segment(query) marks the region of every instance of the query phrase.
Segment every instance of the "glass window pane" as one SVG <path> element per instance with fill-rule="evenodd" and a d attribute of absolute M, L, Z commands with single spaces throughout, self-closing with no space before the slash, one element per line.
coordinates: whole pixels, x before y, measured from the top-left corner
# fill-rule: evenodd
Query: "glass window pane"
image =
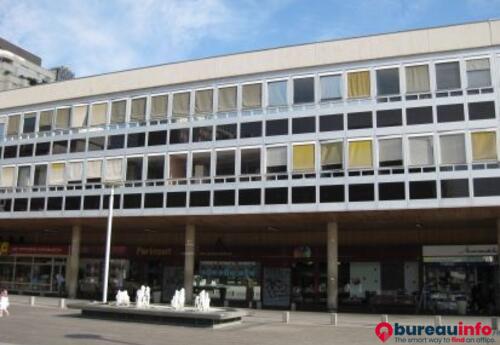
<path fill-rule="evenodd" d="M 315 170 L 315 144 L 302 144 L 300 145 L 293 145 L 293 171 L 310 171 Z"/>
<path fill-rule="evenodd" d="M 82 181 L 83 171 L 83 162 L 71 162 L 67 164 L 67 171 L 68 181 L 71 182 L 80 182 Z"/>
<path fill-rule="evenodd" d="M 37 186 L 45 186 L 47 182 L 47 165 L 37 165 L 35 166 L 34 179 L 34 185 Z"/>
<path fill-rule="evenodd" d="M 112 102 L 111 107 L 111 119 L 110 123 L 124 123 L 126 119 L 126 104 L 127 104 L 126 100 L 122 100 L 120 101 L 116 101 Z"/>
<path fill-rule="evenodd" d="M 56 109 L 56 123 L 55 125 L 56 129 L 68 129 L 70 126 L 70 116 L 71 108 L 64 108 L 60 109 Z"/>
<path fill-rule="evenodd" d="M 15 167 L 4 167 L 2 168 L 1 185 L 3 187 L 13 187 L 15 182 Z"/>
<path fill-rule="evenodd" d="M 358 141 L 349 141 L 349 168 L 370 168 L 373 166 L 372 145 L 372 140 L 360 140 Z"/>
<path fill-rule="evenodd" d="M 338 100 L 342 98 L 342 86 L 341 82 L 342 80 L 340 75 L 335 75 L 331 76 L 324 76 L 320 77 L 321 91 L 321 101 L 325 101 Z"/>
<path fill-rule="evenodd" d="M 242 105 L 243 109 L 259 108 L 262 107 L 262 84 L 258 83 L 259 84 L 251 84 L 243 85 L 242 90 Z"/>
<path fill-rule="evenodd" d="M 398 68 L 392 68 L 390 69 L 384 69 L 376 71 L 377 83 L 377 91 L 379 96 L 400 94 L 399 79 L 399 72 Z"/>
<path fill-rule="evenodd" d="M 231 176 L 235 174 L 235 150 L 229 150 L 227 151 L 216 151 L 216 176 Z"/>
<path fill-rule="evenodd" d="M 208 177 L 211 173 L 211 152 L 194 152 L 192 158 L 192 176 L 196 178 Z"/>
<path fill-rule="evenodd" d="M 142 98 L 137 98 L 132 100 L 131 109 L 131 113 L 130 117 L 132 122 L 144 122 L 145 120 L 146 106 L 146 98 L 144 97 Z"/>
<path fill-rule="evenodd" d="M 427 65 L 419 65 L 417 66 L 409 66 L 405 68 L 406 74 L 406 93 L 413 93 L 426 92 L 430 91 L 429 70 Z"/>
<path fill-rule="evenodd" d="M 87 123 L 87 119 L 88 107 L 87 105 L 80 105 L 82 106 L 77 106 L 73 108 L 73 111 L 71 121 L 71 127 L 74 128 L 81 128 L 85 127 Z"/>
<path fill-rule="evenodd" d="M 314 103 L 314 80 L 313 76 L 308 78 L 300 78 L 294 79 L 294 104 L 309 103 Z"/>
<path fill-rule="evenodd" d="M 105 175 L 104 177 L 106 181 L 119 181 L 123 180 L 123 159 L 121 158 L 112 158 L 106 160 Z"/>
<path fill-rule="evenodd" d="M 273 147 L 267 148 L 266 161 L 267 171 L 268 173 L 277 172 L 283 172 L 287 170 L 287 146 L 281 146 L 279 147 Z"/>
<path fill-rule="evenodd" d="M 402 138 L 392 138 L 390 139 L 383 139 L 379 141 L 379 167 L 398 166 L 403 166 Z"/>
<path fill-rule="evenodd" d="M 35 132 L 36 122 L 36 113 L 26 113 L 25 115 L 24 113 L 23 132 L 24 133 L 33 133 Z"/>
<path fill-rule="evenodd" d="M 486 87 L 491 86 L 491 80 L 490 65 L 488 57 L 483 59 L 479 59 L 469 60 L 466 62 L 467 70 L 468 86 L 469 88 Z"/>
<path fill-rule="evenodd" d="M 425 165 L 434 165 L 433 142 L 433 138 L 430 136 L 423 136 L 421 137 L 415 137 L 409 138 L 410 158 L 410 165 L 418 165 L 416 166 Z"/>
<path fill-rule="evenodd" d="M 210 90 L 200 90 L 196 91 L 195 96 L 195 114 L 212 113 L 213 111 L 213 90 L 209 89 Z"/>
<path fill-rule="evenodd" d="M 18 168 L 17 185 L 19 187 L 26 187 L 30 185 L 30 181 L 31 167 L 29 166 L 22 166 Z"/>
<path fill-rule="evenodd" d="M 462 164 L 466 163 L 465 142 L 465 138 L 464 134 L 453 134 L 451 135 L 444 135 L 440 136 L 440 140 L 441 164 Z"/>
<path fill-rule="evenodd" d="M 190 110 L 190 94 L 189 92 L 185 92 L 183 93 L 178 93 L 173 95 L 173 117 L 185 117 L 189 116 Z"/>
<path fill-rule="evenodd" d="M 241 149 L 241 160 L 240 164 L 241 166 L 241 174 L 245 175 L 246 174 L 260 174 L 261 170 L 261 159 L 260 161 L 261 152 L 259 148 L 253 148 L 249 149 Z"/>
<path fill-rule="evenodd" d="M 152 96 L 151 99 L 151 112 L 150 117 L 152 120 L 155 119 L 161 119 L 167 117 L 167 113 L 168 97 L 167 95 L 160 95 L 156 96 Z"/>
<path fill-rule="evenodd" d="M 99 104 L 93 104 L 92 107 L 92 112 L 89 125 L 92 126 L 98 126 L 105 125 L 106 123 L 107 114 L 108 110 L 108 104 L 106 103 L 101 103 Z"/>
<path fill-rule="evenodd" d="M 342 169 L 343 163 L 343 142 L 335 142 L 331 143 L 321 143 L 321 168 L 324 170 L 338 169 Z"/>
<path fill-rule="evenodd" d="M 460 70 L 458 62 L 448 62 L 446 63 L 439 63 L 435 65 L 436 70 L 437 88 L 439 90 L 444 90 L 457 89 L 461 88 Z"/>
<path fill-rule="evenodd" d="M 20 125 L 21 115 L 13 115 L 8 117 L 8 125 L 7 134 L 10 135 L 18 135 L 19 133 Z"/>
<path fill-rule="evenodd" d="M 476 132 L 471 134 L 472 142 L 472 153 L 474 161 L 497 160 L 497 145 L 496 132 Z"/>
<path fill-rule="evenodd" d="M 165 165 L 165 157 L 163 156 L 152 156 L 148 157 L 148 162 L 147 179 L 151 180 L 156 179 L 164 179 Z"/>
<path fill-rule="evenodd" d="M 46 110 L 48 111 L 44 111 L 40 112 L 39 129 L 39 131 L 48 131 L 52 130 L 52 126 L 53 116 L 54 111 L 52 110 Z"/>
<path fill-rule="evenodd" d="M 128 159 L 127 157 L 126 176 L 126 180 L 129 181 L 138 181 L 142 180 L 143 157 L 129 157 Z"/>
<path fill-rule="evenodd" d="M 369 71 L 361 71 L 357 72 L 348 72 L 348 98 L 363 98 L 370 97 L 371 92 L 370 89 L 370 75 Z"/>
<path fill-rule="evenodd" d="M 280 106 L 287 105 L 287 81 L 279 81 L 277 82 L 272 82 L 268 83 L 268 106 Z"/>
<path fill-rule="evenodd" d="M 65 163 L 52 163 L 50 166 L 49 184 L 52 185 L 63 185 L 65 180 L 64 174 L 65 170 Z"/>
<path fill-rule="evenodd" d="M 237 104 L 237 89 L 235 85 L 234 87 L 230 87 L 220 88 L 218 91 L 218 108 L 219 112 L 227 112 L 236 110 Z"/>

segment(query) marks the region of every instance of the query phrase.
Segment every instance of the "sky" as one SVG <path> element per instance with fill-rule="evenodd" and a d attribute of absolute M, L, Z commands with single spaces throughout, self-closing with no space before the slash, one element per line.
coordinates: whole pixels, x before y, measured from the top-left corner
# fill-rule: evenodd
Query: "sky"
<path fill-rule="evenodd" d="M 500 18 L 500 0 L 0 0 L 0 36 L 40 56 L 45 67 L 65 65 L 72 69 L 78 77 L 178 61 L 293 44 L 434 26 L 446 25 L 471 21 Z"/>

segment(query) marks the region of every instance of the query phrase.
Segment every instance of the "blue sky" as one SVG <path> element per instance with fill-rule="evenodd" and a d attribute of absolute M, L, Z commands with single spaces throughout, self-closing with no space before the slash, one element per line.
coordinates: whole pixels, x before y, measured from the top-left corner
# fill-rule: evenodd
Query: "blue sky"
<path fill-rule="evenodd" d="M 496 18 L 500 18 L 500 0 L 306 0 L 0 0 L 0 36 L 9 40 L 41 56 L 45 66 L 67 65 L 80 76 L 222 54 L 314 41 L 434 26 Z"/>

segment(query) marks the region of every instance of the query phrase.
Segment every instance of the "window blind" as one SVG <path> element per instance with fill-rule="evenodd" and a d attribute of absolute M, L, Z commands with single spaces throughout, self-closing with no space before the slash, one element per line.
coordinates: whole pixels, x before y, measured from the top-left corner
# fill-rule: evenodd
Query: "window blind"
<path fill-rule="evenodd" d="M 190 111 L 190 105 L 189 107 L 190 101 L 190 95 L 189 91 L 184 93 L 177 93 L 173 95 L 173 116 L 176 117 L 186 117 L 189 115 Z"/>
<path fill-rule="evenodd" d="M 8 135 L 18 135 L 19 133 L 21 116 L 19 115 L 13 115 L 8 117 L 8 121 L 7 132 Z"/>
<path fill-rule="evenodd" d="M 65 168 L 65 163 L 53 163 L 50 165 L 49 184 L 52 185 L 63 185 L 65 180 L 64 176 Z"/>
<path fill-rule="evenodd" d="M 93 104 L 92 107 L 92 112 L 89 125 L 92 126 L 98 126 L 105 125 L 106 123 L 107 114 L 108 110 L 108 104 L 106 103 L 100 103 L 98 104 Z"/>
<path fill-rule="evenodd" d="M 3 167 L 2 170 L 1 182 L 1 186 L 6 188 L 9 187 L 13 187 L 15 182 L 15 167 Z"/>
<path fill-rule="evenodd" d="M 132 100 L 131 105 L 131 121 L 136 122 L 144 122 L 145 120 L 146 106 L 146 98 L 137 98 Z"/>
<path fill-rule="evenodd" d="M 471 134 L 472 144 L 472 153 L 474 161 L 497 160 L 497 144 L 496 133 L 491 131 L 492 132 L 476 132 Z"/>
<path fill-rule="evenodd" d="M 87 179 L 98 179 L 102 178 L 102 160 L 95 160 L 93 161 L 89 161 L 87 162 L 87 166 L 86 175 Z"/>
<path fill-rule="evenodd" d="M 218 110 L 221 112 L 225 112 L 232 111 L 236 110 L 237 104 L 237 89 L 235 85 L 234 87 L 230 87 L 220 88 L 218 91 Z"/>
<path fill-rule="evenodd" d="M 126 119 L 126 103 L 125 99 L 120 101 L 116 101 L 112 102 L 111 107 L 111 118 L 110 123 L 114 123 L 115 124 L 120 123 L 124 123 Z"/>
<path fill-rule="evenodd" d="M 262 84 L 246 84 L 248 85 L 243 85 L 242 90 L 242 106 L 244 109 L 257 108 L 262 107 Z"/>
<path fill-rule="evenodd" d="M 468 88 L 486 87 L 491 86 L 491 82 L 490 63 L 488 57 L 483 59 L 479 59 L 469 60 L 466 62 L 467 70 Z"/>
<path fill-rule="evenodd" d="M 71 119 L 71 127 L 74 128 L 80 128 L 85 127 L 87 122 L 87 118 L 88 106 L 86 105 L 80 105 L 82 106 L 77 106 L 73 108 L 73 115 Z"/>
<path fill-rule="evenodd" d="M 287 82 L 285 81 L 278 81 L 276 82 L 272 82 L 268 83 L 268 105 L 271 106 L 280 106 L 287 105 Z"/>
<path fill-rule="evenodd" d="M 420 137 L 414 137 L 409 139 L 410 159 L 410 165 L 430 165 L 434 164 L 433 143 L 433 138 L 430 136 L 424 136 Z"/>
<path fill-rule="evenodd" d="M 372 140 L 360 140 L 358 141 L 353 141 L 349 142 L 349 168 L 370 168 L 373 166 L 372 145 Z"/>
<path fill-rule="evenodd" d="M 71 108 L 61 108 L 56 110 L 56 128 L 59 129 L 68 129 L 70 126 L 70 118 Z"/>
<path fill-rule="evenodd" d="M 106 160 L 106 169 L 104 179 L 107 181 L 119 181 L 123 180 L 123 159 L 121 158 L 111 158 Z"/>
<path fill-rule="evenodd" d="M 335 142 L 331 143 L 321 143 L 321 166 L 332 165 L 338 165 L 342 166 L 343 154 L 343 146 L 342 142 Z"/>
<path fill-rule="evenodd" d="M 208 113 L 212 113 L 213 111 L 213 90 L 209 89 L 210 90 L 200 90 L 196 91 L 195 96 L 195 113 L 199 114 Z"/>
<path fill-rule="evenodd" d="M 337 100 L 342 98 L 342 94 L 341 75 L 335 75 L 333 76 L 324 76 L 320 77 L 321 97 L 321 101 L 326 101 Z"/>
<path fill-rule="evenodd" d="M 293 145 L 293 171 L 308 171 L 315 170 L 315 148 L 314 144 L 303 144 L 299 145 Z"/>
<path fill-rule="evenodd" d="M 453 134 L 449 135 L 444 135 L 440 136 L 440 142 L 441 164 L 461 164 L 466 163 L 465 138 L 464 134 Z"/>
<path fill-rule="evenodd" d="M 430 87 L 429 72 L 428 65 L 419 65 L 417 66 L 409 66 L 405 68 L 406 74 L 406 92 L 411 93 L 428 92 L 430 91 Z"/>
<path fill-rule="evenodd" d="M 379 141 L 379 164 L 382 168 L 382 166 L 398 166 L 402 165 L 403 160 L 402 143 L 402 138 L 392 138 L 390 139 L 383 139 Z"/>
<path fill-rule="evenodd" d="M 67 164 L 68 172 L 68 180 L 71 181 L 80 181 L 82 180 L 83 168 L 83 162 L 71 162 Z"/>
<path fill-rule="evenodd" d="M 167 117 L 167 112 L 168 96 L 166 95 L 159 95 L 157 96 L 152 96 L 151 99 L 151 113 L 150 115 L 151 119 L 161 119 Z"/>
<path fill-rule="evenodd" d="M 288 165 L 287 164 L 287 148 L 288 147 L 285 146 L 281 147 L 273 147 L 267 148 L 267 167 L 284 166 Z"/>

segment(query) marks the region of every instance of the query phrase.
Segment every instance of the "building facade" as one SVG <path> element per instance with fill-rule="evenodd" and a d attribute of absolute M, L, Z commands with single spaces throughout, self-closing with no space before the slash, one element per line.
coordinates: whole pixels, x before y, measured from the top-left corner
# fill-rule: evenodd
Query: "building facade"
<path fill-rule="evenodd" d="M 145 283 L 152 287 L 154 301 L 169 301 L 175 288 L 185 287 L 188 298 L 201 289 L 209 290 L 215 303 L 283 308 L 359 310 L 389 310 L 485 313 L 493 311 L 498 293 L 498 266 L 500 177 L 497 105 L 500 80 L 500 20 L 324 42 L 231 55 L 107 74 L 0 93 L 0 129 L 4 132 L 0 173 L 0 284 L 19 292 L 57 293 L 55 275 L 65 274 L 69 296 L 98 297 L 102 287 L 103 257 L 111 188 L 115 191 L 110 293 L 121 287 L 132 290 Z"/>

